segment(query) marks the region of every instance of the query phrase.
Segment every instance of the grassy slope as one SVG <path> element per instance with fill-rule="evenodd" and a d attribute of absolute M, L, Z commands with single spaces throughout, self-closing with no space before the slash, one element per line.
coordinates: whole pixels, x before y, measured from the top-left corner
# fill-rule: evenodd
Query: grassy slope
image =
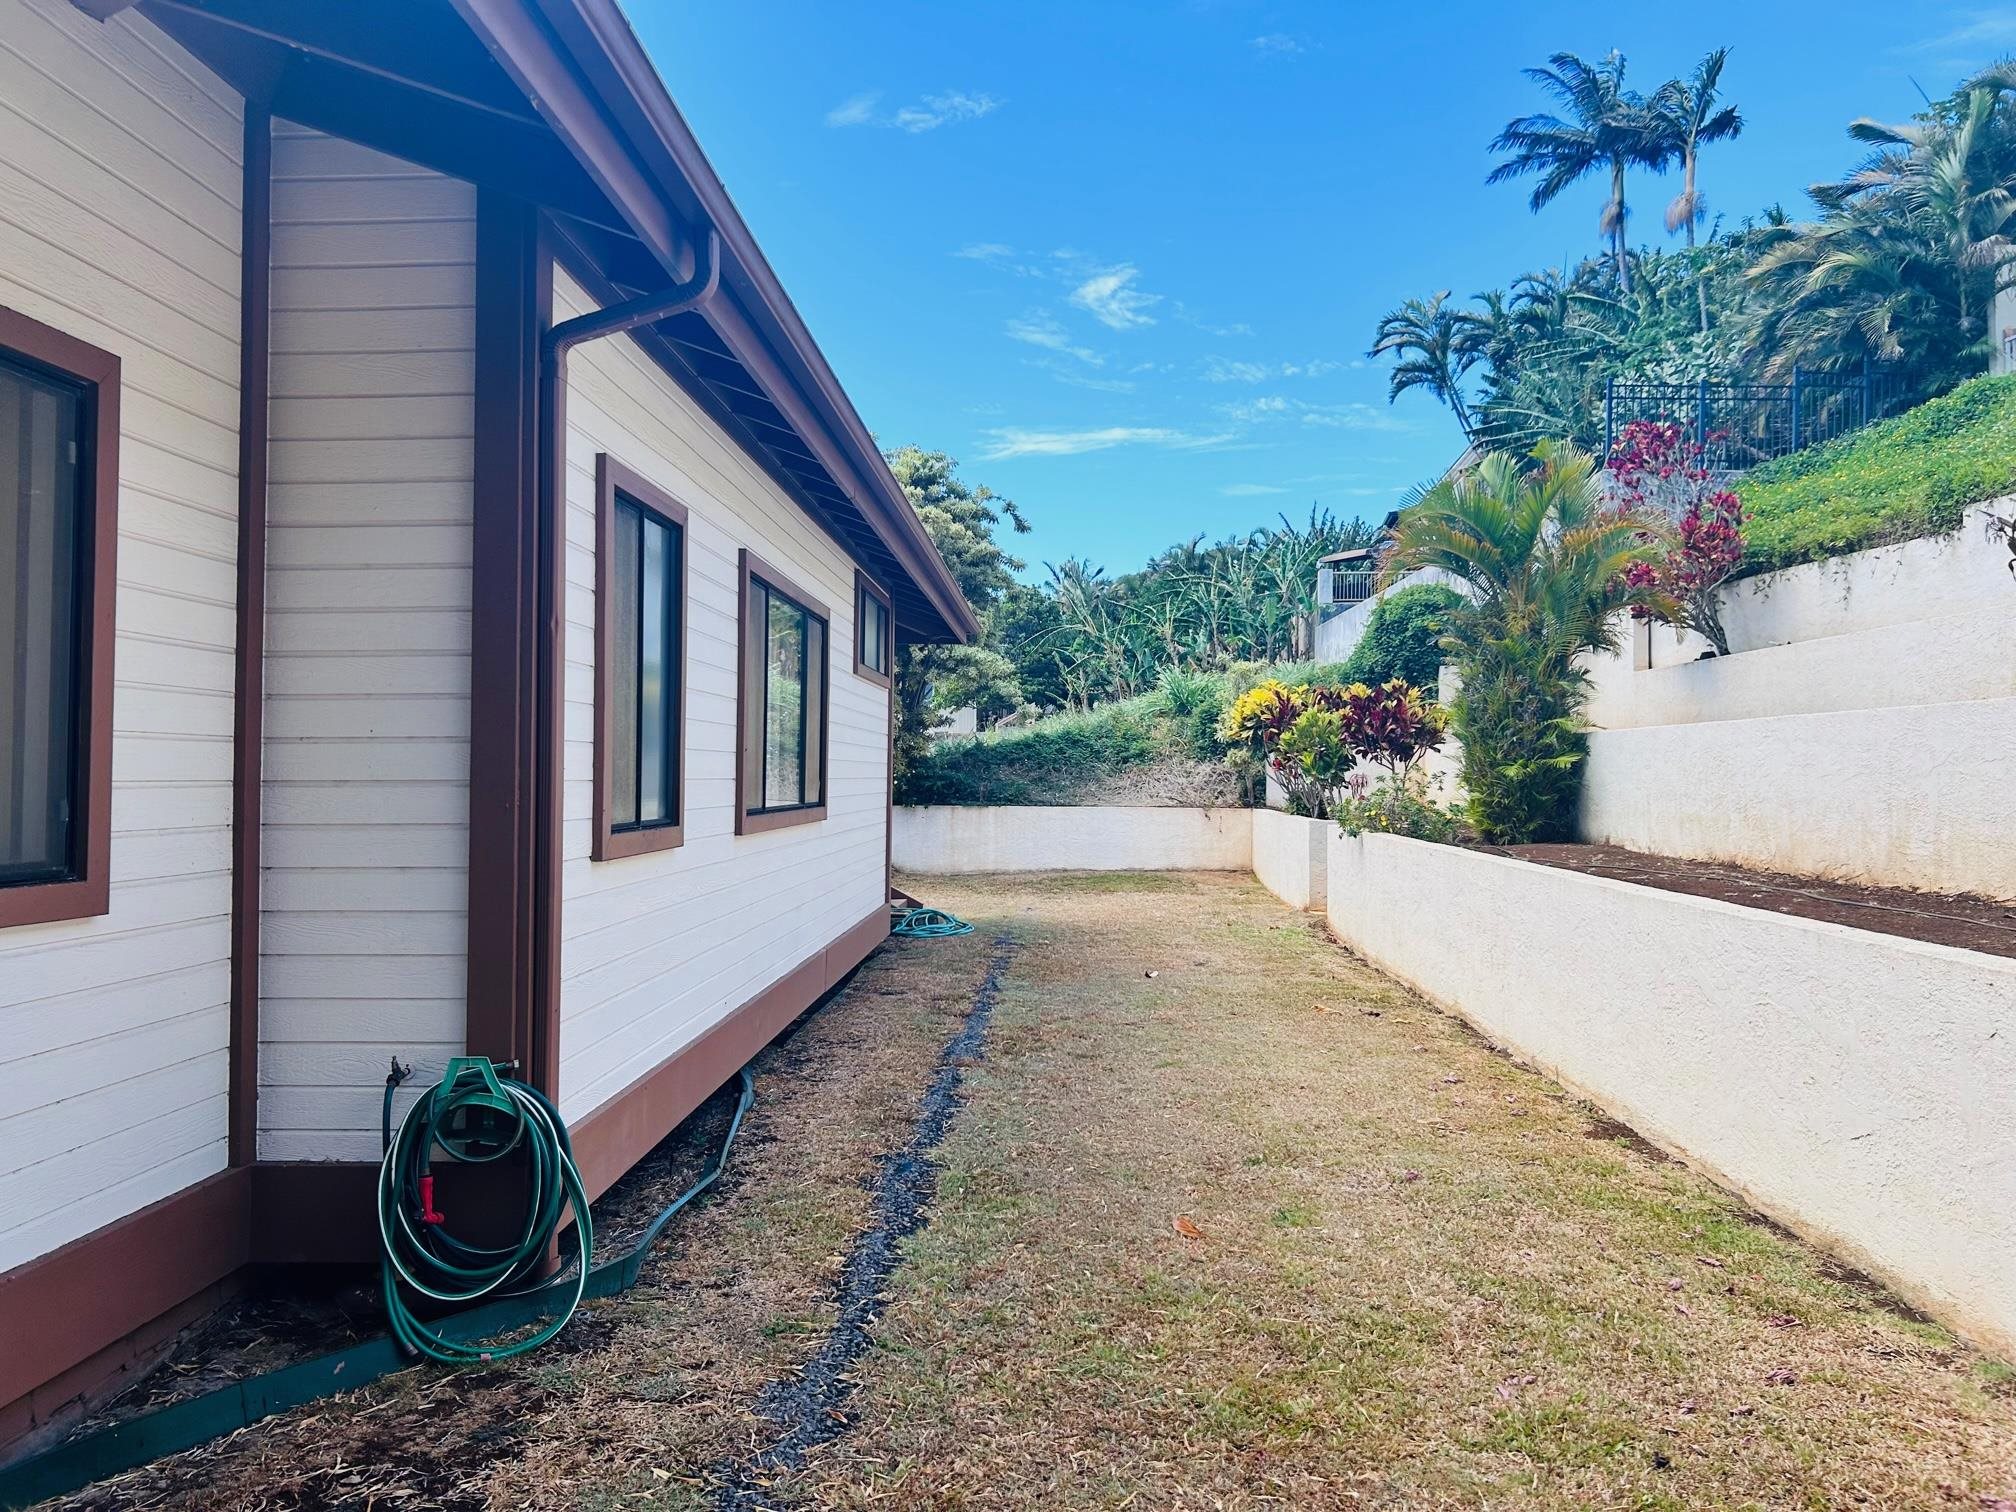
<path fill-rule="evenodd" d="M 1746 477 L 1740 489 L 1747 516 L 1748 572 L 1759 572 L 1956 528 L 1967 506 L 2016 491 L 2016 377 L 1974 379 L 1949 394 L 1836 441 L 1759 468 Z"/>

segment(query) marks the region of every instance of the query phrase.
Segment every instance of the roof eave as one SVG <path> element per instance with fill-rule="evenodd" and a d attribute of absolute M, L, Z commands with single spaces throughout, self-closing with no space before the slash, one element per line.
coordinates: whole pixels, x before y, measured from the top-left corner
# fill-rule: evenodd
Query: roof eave
<path fill-rule="evenodd" d="M 815 433 L 803 438 L 834 466 L 836 478 L 943 623 L 916 627 L 926 639 L 974 640 L 981 633 L 978 621 L 870 435 L 613 0 L 452 0 L 456 8 L 522 86 L 537 108 L 672 277 L 689 271 L 690 226 L 710 225 L 721 239 L 724 337 L 781 389 L 780 407 L 801 408 Z"/>

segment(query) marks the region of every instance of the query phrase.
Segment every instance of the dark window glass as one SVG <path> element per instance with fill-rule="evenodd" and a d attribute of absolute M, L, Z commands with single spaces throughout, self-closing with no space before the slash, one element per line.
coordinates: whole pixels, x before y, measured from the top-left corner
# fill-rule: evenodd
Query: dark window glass
<path fill-rule="evenodd" d="M 867 670 L 884 675 L 889 673 L 889 621 L 888 610 L 880 599 L 864 588 L 860 595 L 860 607 L 857 621 L 860 640 L 858 659 Z"/>
<path fill-rule="evenodd" d="M 754 813 L 813 806 L 823 802 L 824 680 L 826 623 L 796 602 L 752 578 L 749 609 L 754 697 L 746 713 L 758 796 Z"/>
<path fill-rule="evenodd" d="M 77 708 L 82 697 L 79 610 L 87 571 L 83 523 L 88 404 L 86 390 L 0 356 L 0 885 L 65 880 L 80 874 L 76 847 L 79 768 Z"/>
<path fill-rule="evenodd" d="M 615 502 L 615 539 L 612 557 L 612 662 L 610 670 L 611 830 L 619 832 L 677 824 L 679 625 L 677 598 L 682 529 L 619 494 Z"/>

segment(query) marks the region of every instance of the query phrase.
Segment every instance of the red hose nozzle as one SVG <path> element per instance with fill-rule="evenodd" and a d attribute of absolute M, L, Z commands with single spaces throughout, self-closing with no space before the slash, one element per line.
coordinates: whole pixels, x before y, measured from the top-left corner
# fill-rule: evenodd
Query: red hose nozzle
<path fill-rule="evenodd" d="M 420 1216 L 421 1223 L 437 1225 L 445 1222 L 445 1215 L 435 1209 L 433 1191 L 434 1178 L 430 1174 L 421 1176 L 418 1183 L 422 1210 Z"/>

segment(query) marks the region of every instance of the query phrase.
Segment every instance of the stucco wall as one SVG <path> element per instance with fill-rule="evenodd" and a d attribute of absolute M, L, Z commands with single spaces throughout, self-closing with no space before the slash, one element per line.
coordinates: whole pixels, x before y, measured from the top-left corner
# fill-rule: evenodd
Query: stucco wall
<path fill-rule="evenodd" d="M 1671 855 L 1728 861 L 1888 885 L 2016 898 L 2016 847 L 2009 834 L 2012 751 L 2016 751 L 2016 698 L 1593 732 L 1579 816 L 1583 837 Z"/>
<path fill-rule="evenodd" d="M 235 92 L 135 11 L 100 24 L 63 0 L 0 0 L 0 303 L 121 358 L 109 909 L 103 916 L 0 929 L 0 1272 L 206 1178 L 226 1166 L 232 736 L 237 541 L 242 103 Z"/>
<path fill-rule="evenodd" d="M 1891 1281 L 1904 1294 L 2004 1353 L 2016 1353 L 2016 962 L 1399 838 L 1331 837 L 1327 917 L 1338 936 L 1369 959 L 1589 1096 L 1662 1145 L 1688 1156 L 1764 1209 Z M 1508 921 L 1506 928 L 1434 927 L 1436 921 Z"/>
<path fill-rule="evenodd" d="M 1298 909 L 1322 909 L 1327 899 L 1328 837 L 1337 827 L 1334 822 L 1291 815 L 1271 809 L 1257 809 L 1253 812 L 1252 867 L 1257 879 L 1283 901 Z"/>
<path fill-rule="evenodd" d="M 1010 807 L 921 806 L 894 810 L 894 864 L 898 869 L 924 874 L 1032 871 L 1251 870 L 1253 859 L 1252 810 L 1130 807 Z"/>
<path fill-rule="evenodd" d="M 1730 656 L 1634 670 L 1613 661 L 1600 677 L 1587 714 L 1593 724 L 1605 729 L 1729 720 L 2016 696 L 2016 580 L 2006 581 L 2005 603 L 1993 608 L 1759 648 Z M 1670 631 L 1653 630 L 1653 645 L 1672 640 Z"/>

